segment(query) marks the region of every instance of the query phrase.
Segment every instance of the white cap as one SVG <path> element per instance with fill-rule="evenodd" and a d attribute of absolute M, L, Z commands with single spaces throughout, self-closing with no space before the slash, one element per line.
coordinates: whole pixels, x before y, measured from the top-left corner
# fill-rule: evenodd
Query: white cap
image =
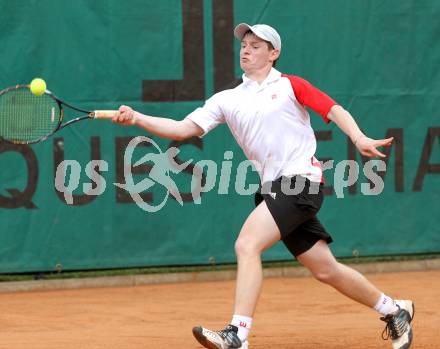
<path fill-rule="evenodd" d="M 234 35 L 237 39 L 242 40 L 245 33 L 249 31 L 249 30 L 253 32 L 256 36 L 266 41 L 270 42 L 275 49 L 281 50 L 281 40 L 280 36 L 276 30 L 269 25 L 261 24 L 257 24 L 252 26 L 245 23 L 241 23 L 235 27 L 234 31 Z"/>

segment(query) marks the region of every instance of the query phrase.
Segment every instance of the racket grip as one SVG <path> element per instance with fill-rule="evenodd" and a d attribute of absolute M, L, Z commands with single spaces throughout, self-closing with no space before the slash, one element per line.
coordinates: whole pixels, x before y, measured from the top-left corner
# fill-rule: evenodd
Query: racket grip
<path fill-rule="evenodd" d="M 120 112 L 117 110 L 95 110 L 93 113 L 93 117 L 97 119 L 111 119 L 116 116 L 119 116 Z"/>

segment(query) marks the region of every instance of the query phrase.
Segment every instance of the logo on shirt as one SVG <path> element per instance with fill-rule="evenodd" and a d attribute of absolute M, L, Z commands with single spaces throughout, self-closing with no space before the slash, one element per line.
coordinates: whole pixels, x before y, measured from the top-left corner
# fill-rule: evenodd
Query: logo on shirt
<path fill-rule="evenodd" d="M 272 94 L 271 99 L 272 97 L 272 101 L 273 100 L 277 98 L 277 94 Z"/>

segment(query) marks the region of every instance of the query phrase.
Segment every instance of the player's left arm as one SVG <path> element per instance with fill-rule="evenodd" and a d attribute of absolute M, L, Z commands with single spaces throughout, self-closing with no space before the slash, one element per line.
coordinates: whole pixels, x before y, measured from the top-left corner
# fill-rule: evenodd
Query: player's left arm
<path fill-rule="evenodd" d="M 327 114 L 327 118 L 335 123 L 352 141 L 362 155 L 370 157 L 380 157 L 382 158 L 387 157 L 377 149 L 379 147 L 392 145 L 393 137 L 385 139 L 376 140 L 368 137 L 360 130 L 356 122 L 350 113 L 341 106 L 339 105 L 334 105 Z"/>
<path fill-rule="evenodd" d="M 311 109 L 323 117 L 326 122 L 333 121 L 344 133 L 348 135 L 362 155 L 370 157 L 386 157 L 376 148 L 383 146 L 391 146 L 393 138 L 377 140 L 372 139 L 363 134 L 351 114 L 338 104 L 330 97 L 304 79 L 296 76 L 283 75 L 290 80 L 296 98 L 302 105 Z"/>

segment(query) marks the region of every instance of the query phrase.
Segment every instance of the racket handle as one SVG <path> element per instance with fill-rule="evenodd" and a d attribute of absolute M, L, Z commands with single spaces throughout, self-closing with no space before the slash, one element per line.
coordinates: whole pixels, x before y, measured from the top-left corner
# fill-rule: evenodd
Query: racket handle
<path fill-rule="evenodd" d="M 111 119 L 116 116 L 119 116 L 120 112 L 117 110 L 95 110 L 92 115 L 94 118 L 99 119 Z"/>

